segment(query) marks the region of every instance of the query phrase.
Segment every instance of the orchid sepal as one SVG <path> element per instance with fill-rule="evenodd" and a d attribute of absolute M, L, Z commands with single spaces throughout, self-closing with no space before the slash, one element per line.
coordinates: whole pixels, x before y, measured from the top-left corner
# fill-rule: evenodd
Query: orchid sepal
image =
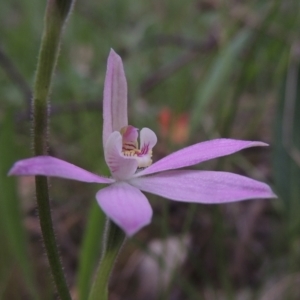
<path fill-rule="evenodd" d="M 119 131 L 123 127 L 128 125 L 127 106 L 127 82 L 121 57 L 111 48 L 108 59 L 107 64 L 107 69 L 104 86 L 103 99 L 103 145 L 105 145 L 111 133 L 115 131 Z"/>

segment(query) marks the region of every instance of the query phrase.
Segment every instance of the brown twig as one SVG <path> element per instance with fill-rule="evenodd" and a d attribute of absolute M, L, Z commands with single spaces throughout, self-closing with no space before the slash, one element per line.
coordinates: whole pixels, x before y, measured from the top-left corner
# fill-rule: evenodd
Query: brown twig
<path fill-rule="evenodd" d="M 160 83 L 169 77 L 181 68 L 195 59 L 198 55 L 203 53 L 208 52 L 216 48 L 218 44 L 218 39 L 214 34 L 210 34 L 203 42 L 196 42 L 182 37 L 176 36 L 162 36 L 158 37 L 156 42 L 160 44 L 168 44 L 170 43 L 187 47 L 189 50 L 181 54 L 170 62 L 156 71 L 151 74 L 143 80 L 140 86 L 140 95 L 144 95 Z"/>
<path fill-rule="evenodd" d="M 261 24 L 263 23 L 265 16 L 263 16 L 259 17 L 256 13 L 252 12 L 246 7 L 242 5 L 236 5 L 230 12 L 230 17 L 238 22 L 244 26 L 246 26 L 254 30 L 259 31 L 261 30 Z M 287 33 L 286 30 L 278 25 L 278 23 L 274 23 L 269 25 L 265 32 L 268 36 L 278 39 L 285 42 L 289 42 L 289 43 L 295 40 L 296 32 L 291 32 Z"/>
<path fill-rule="evenodd" d="M 199 41 L 184 37 L 185 36 L 175 35 L 160 35 L 154 38 L 154 44 L 159 45 L 157 46 L 173 45 L 191 50 L 196 51 L 206 52 L 212 50 L 217 44 L 217 39 L 215 35 L 211 34 L 203 41 Z"/>
<path fill-rule="evenodd" d="M 50 111 L 51 116 L 54 116 L 59 115 L 64 113 L 67 114 L 76 113 L 84 111 L 95 111 L 101 113 L 102 111 L 102 101 L 96 100 L 92 100 L 92 101 L 76 103 L 75 101 L 71 101 L 65 104 L 57 104 L 51 105 L 51 113 Z M 16 116 L 16 122 L 22 122 L 30 119 L 30 115 L 27 111 L 21 113 Z"/>
<path fill-rule="evenodd" d="M 169 63 L 159 69 L 151 74 L 142 81 L 139 89 L 140 95 L 144 95 L 160 83 L 165 80 L 181 68 L 195 59 L 199 54 L 208 52 L 216 48 L 218 44 L 218 40 L 215 34 L 211 34 L 202 42 L 198 42 L 178 36 L 158 36 L 156 42 L 162 44 L 175 44 L 187 47 L 190 49 L 181 54 Z M 88 102 L 77 103 L 73 101 L 71 103 L 63 104 L 55 104 L 51 106 L 51 114 L 52 116 L 64 113 L 76 113 L 83 110 L 88 111 L 102 111 L 102 101 L 97 100 L 93 100 Z M 30 116 L 28 111 L 27 111 L 17 115 L 17 123 L 25 120 L 29 120 Z"/>
<path fill-rule="evenodd" d="M 17 68 L 13 62 L 4 51 L 0 46 L 0 65 L 11 80 L 19 89 L 22 94 L 23 94 L 27 107 L 27 108 L 29 112 L 31 97 L 32 97 L 32 93 L 30 88 L 26 81 Z"/>

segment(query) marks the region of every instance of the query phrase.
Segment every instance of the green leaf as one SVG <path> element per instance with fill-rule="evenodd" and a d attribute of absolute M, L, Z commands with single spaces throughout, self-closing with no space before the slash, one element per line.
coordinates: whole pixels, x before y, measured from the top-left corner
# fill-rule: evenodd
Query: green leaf
<path fill-rule="evenodd" d="M 92 282 L 92 278 L 100 256 L 101 252 L 101 242 L 103 239 L 103 235 L 105 224 L 105 215 L 99 207 L 96 201 L 93 201 L 90 210 L 85 233 L 83 238 L 83 242 L 80 254 L 79 261 L 79 267 L 77 280 L 78 284 L 79 298 L 80 300 L 84 300 L 88 298 L 88 297 Z"/>
<path fill-rule="evenodd" d="M 108 300 L 108 288 L 110 276 L 116 261 L 116 259 L 124 243 L 126 237 L 124 231 L 118 227 L 115 223 L 111 222 L 107 217 L 106 219 L 102 247 L 102 253 L 100 261 L 98 265 L 94 281 L 88 299 L 91 300 L 98 300 L 100 294 L 102 300 Z"/>
<path fill-rule="evenodd" d="M 15 144 L 14 135 L 13 116 L 12 109 L 8 109 L 5 113 L 4 119 L 0 123 L 0 184 L 1 195 L 0 206 L 0 225 L 9 244 L 10 255 L 20 266 L 25 281 L 33 299 L 37 299 L 37 298 L 32 267 L 29 262 L 30 262 L 27 250 L 26 233 L 22 222 L 23 220 L 20 208 L 20 204 L 18 200 L 16 182 L 14 178 L 7 177 L 7 172 L 16 159 L 15 150 L 17 147 Z"/>
<path fill-rule="evenodd" d="M 216 58 L 214 63 L 208 73 L 204 81 L 200 85 L 197 91 L 195 99 L 194 108 L 192 109 L 191 120 L 190 127 L 191 125 L 191 131 L 194 132 L 198 125 L 206 106 L 221 89 L 228 80 L 230 76 L 235 69 L 235 64 L 237 57 L 245 47 L 252 35 L 250 30 L 246 29 L 240 31 L 240 32 L 230 40 L 225 48 L 221 50 L 219 54 Z"/>
<path fill-rule="evenodd" d="M 280 94 L 279 103 L 277 111 L 277 115 L 274 126 L 275 142 L 273 149 L 273 158 L 272 162 L 273 166 L 276 189 L 283 202 L 287 216 L 289 229 L 295 230 L 299 229 L 300 223 L 299 217 L 300 205 L 299 197 L 300 193 L 300 108 L 300 64 L 291 64 L 291 65 Z"/>

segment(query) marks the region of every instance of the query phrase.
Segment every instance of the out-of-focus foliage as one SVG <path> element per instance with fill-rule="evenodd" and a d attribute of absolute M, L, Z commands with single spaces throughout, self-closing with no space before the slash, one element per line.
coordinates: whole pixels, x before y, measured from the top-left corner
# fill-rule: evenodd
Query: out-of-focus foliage
<path fill-rule="evenodd" d="M 154 160 L 159 159 L 174 150 L 194 142 L 220 137 L 261 140 L 270 144 L 270 149 L 251 149 L 218 161 L 209 162 L 198 167 L 231 171 L 273 184 L 279 200 L 259 200 L 216 207 L 184 204 L 162 201 L 158 196 L 150 198 L 155 212 L 153 223 L 128 242 L 124 248 L 111 281 L 111 294 L 113 299 L 297 299 L 300 274 L 299 251 L 300 224 L 298 215 L 300 204 L 299 176 L 300 172 L 299 63 L 300 2 L 291 0 L 257 1 L 190 0 L 142 1 L 105 0 L 101 1 L 78 0 L 65 30 L 51 98 L 50 154 L 96 172 L 108 175 L 102 152 L 102 94 L 107 56 L 111 47 L 122 56 L 129 85 L 129 108 L 131 124 L 139 128 L 146 126 L 155 129 L 160 140 L 154 151 Z M 8 179 L 5 175 L 14 160 L 30 156 L 30 97 L 41 35 L 45 3 L 37 0 L 25 1 L 11 0 L 0 3 L 0 192 L 0 239 L 0 299 L 33 299 L 37 293 L 39 299 L 53 299 L 53 291 L 42 246 L 33 193 L 33 180 L 29 178 Z M 53 217 L 65 270 L 74 299 L 85 299 L 97 260 L 100 255 L 102 219 L 97 206 L 92 205 L 98 186 L 52 179 L 52 194 Z"/>

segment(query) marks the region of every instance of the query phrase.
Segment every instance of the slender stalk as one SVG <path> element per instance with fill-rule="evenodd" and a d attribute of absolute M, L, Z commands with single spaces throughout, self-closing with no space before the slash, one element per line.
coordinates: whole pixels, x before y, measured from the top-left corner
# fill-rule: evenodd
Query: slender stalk
<path fill-rule="evenodd" d="M 102 254 L 99 265 L 92 288 L 89 296 L 89 300 L 108 300 L 108 286 L 110 275 L 115 263 L 117 257 L 120 251 L 125 239 L 125 234 L 118 226 L 111 222 L 107 219 L 105 227 L 103 242 L 103 247 Z"/>
<path fill-rule="evenodd" d="M 33 93 L 32 107 L 33 113 L 33 141 L 34 155 L 47 155 L 48 149 L 48 120 L 49 116 L 48 103 L 48 98 L 50 90 L 52 77 L 57 61 L 59 51 L 61 34 L 65 21 L 72 6 L 72 0 L 48 0 L 45 16 L 44 25 L 44 30 L 42 39 L 40 49 Z M 42 176 L 36 176 L 36 194 L 39 217 L 44 243 L 54 281 L 60 298 L 63 300 L 70 300 L 71 298 L 62 268 L 56 243 L 52 222 L 47 178 Z"/>

